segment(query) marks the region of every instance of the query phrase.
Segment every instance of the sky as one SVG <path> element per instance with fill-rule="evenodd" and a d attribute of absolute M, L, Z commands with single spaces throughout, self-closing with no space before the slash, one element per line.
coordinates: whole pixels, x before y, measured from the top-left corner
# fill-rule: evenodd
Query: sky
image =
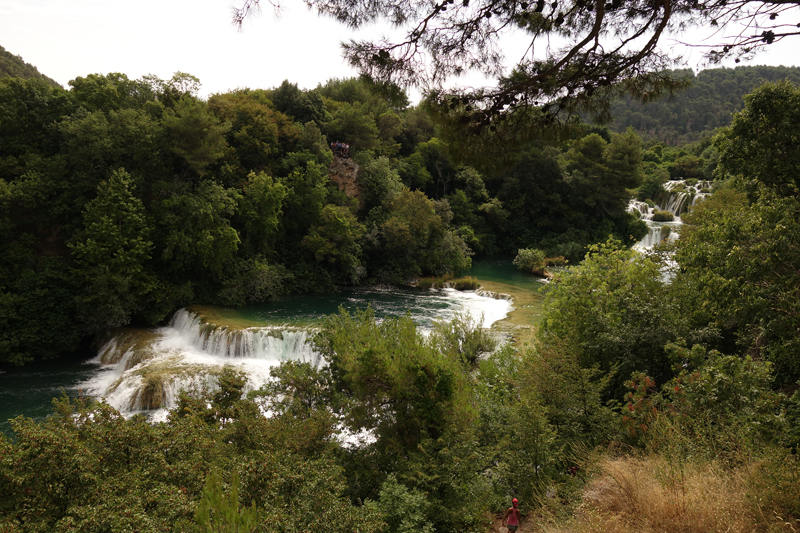
<path fill-rule="evenodd" d="M 233 0 L 0 0 L 0 44 L 67 88 L 70 80 L 93 73 L 121 72 L 134 80 L 150 73 L 166 80 L 179 70 L 198 77 L 202 83 L 201 96 L 242 88 L 273 88 L 286 79 L 304 89 L 311 89 L 333 78 L 344 78 L 358 75 L 341 57 L 340 42 L 355 38 L 379 38 L 386 32 L 382 27 L 371 27 L 356 33 L 335 21 L 309 12 L 301 0 L 284 0 L 282 13 L 277 17 L 265 0 L 262 14 L 248 20 L 241 31 L 231 24 Z M 787 40 L 774 46 L 768 54 L 760 56 L 750 64 L 797 66 L 800 62 L 795 41 Z M 687 51 L 688 67 L 696 69 L 700 62 L 700 51 Z M 475 86 L 483 81 L 474 77 L 466 82 Z"/>

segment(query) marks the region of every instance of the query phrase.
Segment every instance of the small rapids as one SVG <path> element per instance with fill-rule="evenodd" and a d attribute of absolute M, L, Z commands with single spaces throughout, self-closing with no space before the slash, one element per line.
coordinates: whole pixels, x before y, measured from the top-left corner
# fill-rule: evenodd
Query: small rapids
<path fill-rule="evenodd" d="M 319 365 L 323 363 L 321 356 L 312 349 L 311 341 L 322 309 L 333 311 L 338 304 L 351 312 L 372 305 L 377 317 L 409 315 L 424 332 L 429 331 L 435 320 L 452 320 L 458 312 L 469 315 L 477 322 L 483 319 L 484 328 L 506 317 L 511 308 L 511 302 L 498 296 L 450 289 L 422 291 L 372 290 L 351 292 L 331 303 L 299 299 L 290 311 L 278 305 L 251 310 L 247 317 L 237 316 L 237 310 L 220 310 L 215 308 L 191 307 L 177 311 L 167 326 L 151 329 L 124 328 L 114 332 L 102 346 L 91 363 L 98 365 L 97 371 L 79 386 L 86 394 L 103 398 L 126 416 L 144 412 L 154 421 L 165 420 L 168 410 L 176 406 L 181 390 L 215 389 L 217 377 L 224 367 L 236 367 L 248 376 L 245 391 L 258 389 L 269 381 L 271 368 L 282 361 L 293 360 Z"/>

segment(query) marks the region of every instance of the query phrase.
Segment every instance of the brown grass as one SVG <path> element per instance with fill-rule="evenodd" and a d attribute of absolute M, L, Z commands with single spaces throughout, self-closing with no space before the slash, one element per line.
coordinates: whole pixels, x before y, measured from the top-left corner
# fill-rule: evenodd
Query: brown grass
<path fill-rule="evenodd" d="M 714 532 L 741 533 L 761 530 L 752 518 L 746 496 L 746 484 L 737 473 L 719 468 L 712 464 L 672 464 L 660 457 L 641 459 L 629 458 L 607 459 L 600 462 L 598 475 L 587 486 L 580 508 L 569 524 L 554 524 L 541 529 L 547 533 L 572 532 L 576 533 L 625 532 L 648 533 L 705 533 Z"/>

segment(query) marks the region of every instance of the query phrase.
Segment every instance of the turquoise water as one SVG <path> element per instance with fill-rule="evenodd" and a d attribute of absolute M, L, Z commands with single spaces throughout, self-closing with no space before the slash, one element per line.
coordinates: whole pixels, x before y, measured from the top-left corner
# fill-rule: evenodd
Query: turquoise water
<path fill-rule="evenodd" d="M 520 271 L 513 263 L 513 257 L 502 257 L 482 258 L 474 261 L 471 269 L 466 275 L 474 276 L 480 280 L 502 283 L 528 290 L 537 291 L 542 288 L 545 284 L 541 279 L 531 274 Z"/>
<path fill-rule="evenodd" d="M 82 353 L 70 358 L 41 362 L 17 369 L 11 369 L 0 373 L 0 433 L 12 435 L 9 419 L 22 415 L 37 419 L 42 419 L 52 412 L 52 399 L 58 397 L 65 393 L 71 397 L 76 397 L 82 394 L 78 386 L 96 371 L 96 366 L 87 363 L 94 353 Z"/>

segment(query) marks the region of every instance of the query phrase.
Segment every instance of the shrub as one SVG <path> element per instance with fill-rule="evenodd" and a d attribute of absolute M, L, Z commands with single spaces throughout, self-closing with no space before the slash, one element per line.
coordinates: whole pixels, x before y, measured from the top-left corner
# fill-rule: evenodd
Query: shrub
<path fill-rule="evenodd" d="M 453 281 L 453 287 L 457 290 L 474 290 L 478 289 L 480 285 L 477 278 L 466 276 L 457 279 Z"/>
<path fill-rule="evenodd" d="M 519 249 L 518 253 L 512 263 L 520 269 L 529 272 L 541 272 L 546 264 L 546 258 L 545 254 L 542 250 L 527 248 L 529 249 Z"/>
<path fill-rule="evenodd" d="M 419 278 L 417 282 L 417 288 L 424 290 L 428 290 L 434 287 L 436 279 L 432 277 L 426 277 L 424 278 Z"/>
<path fill-rule="evenodd" d="M 653 213 L 653 221 L 665 222 L 666 221 L 674 221 L 674 215 L 670 211 L 655 209 Z"/>

